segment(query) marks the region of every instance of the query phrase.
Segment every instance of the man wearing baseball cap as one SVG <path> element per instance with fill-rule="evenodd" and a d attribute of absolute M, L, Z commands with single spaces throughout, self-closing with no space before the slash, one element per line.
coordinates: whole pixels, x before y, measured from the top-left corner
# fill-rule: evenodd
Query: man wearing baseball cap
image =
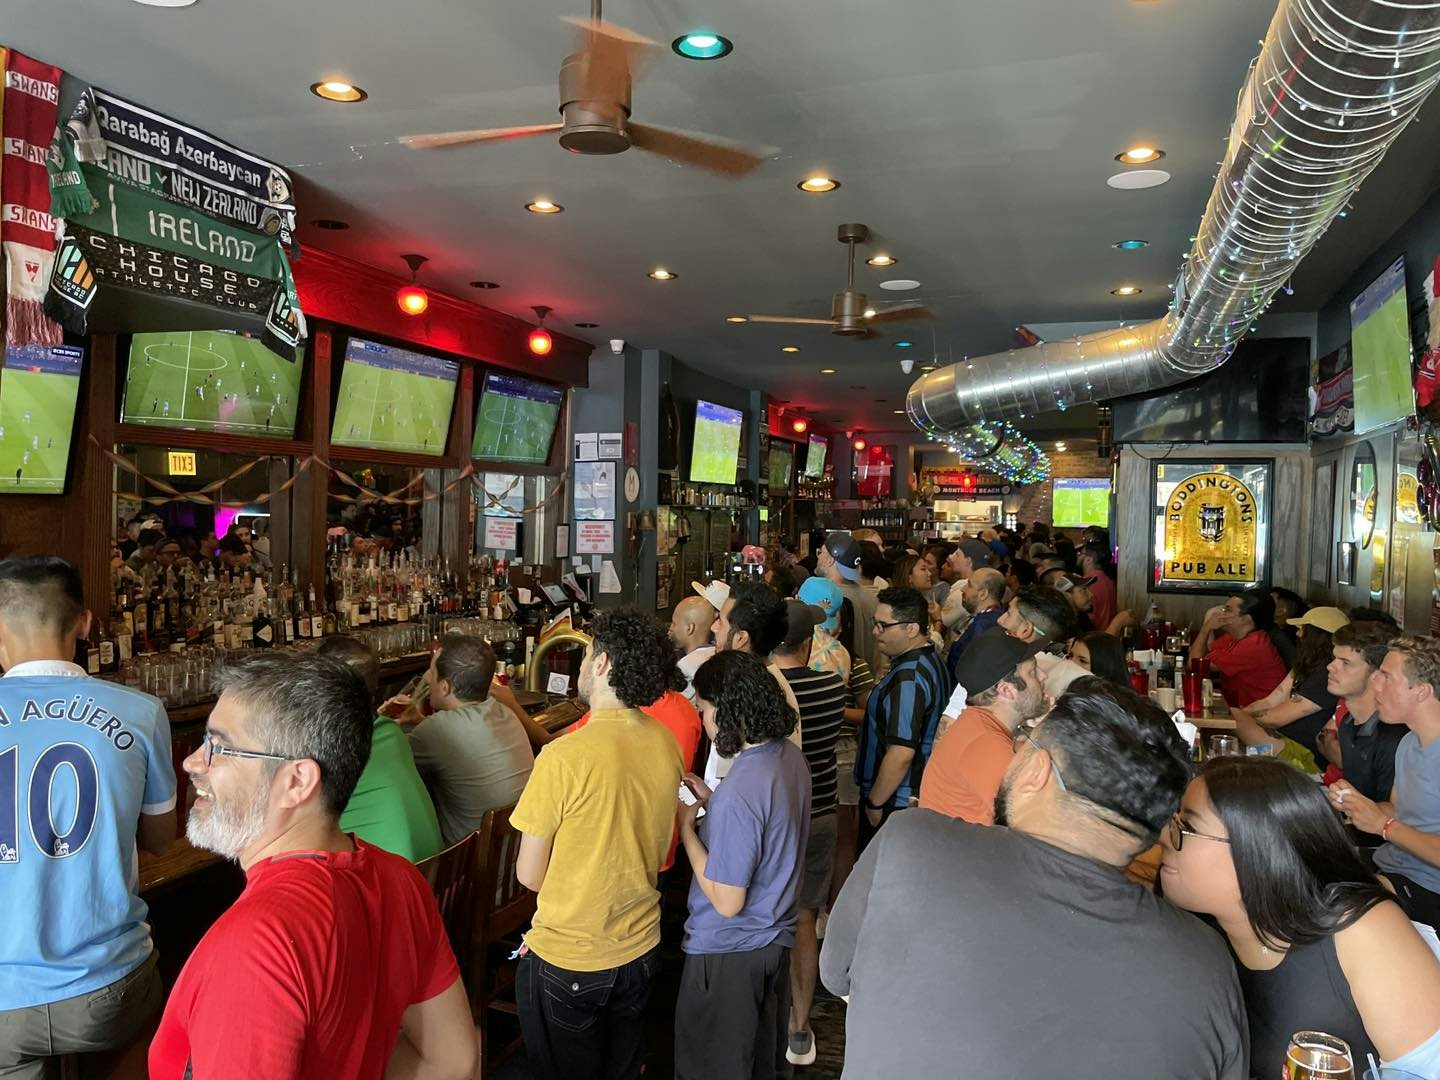
<path fill-rule="evenodd" d="M 1065 596 L 1071 605 L 1076 615 L 1076 633 L 1084 633 L 1097 628 L 1089 616 L 1094 602 L 1089 586 L 1082 576 L 1051 568 L 1041 575 L 1040 583 L 1054 588 Z"/>
<path fill-rule="evenodd" d="M 963 602 L 964 585 L 976 570 L 995 566 L 995 556 L 989 545 L 978 539 L 970 538 L 961 542 L 947 559 L 947 566 L 956 577 L 942 607 L 941 619 L 945 630 L 958 634 L 964 630 L 969 620 L 969 613 Z"/>
<path fill-rule="evenodd" d="M 821 575 L 838 587 L 843 596 L 851 601 L 854 611 L 854 643 L 856 651 L 872 670 L 876 669 L 877 659 L 873 628 L 877 602 L 877 594 L 861 585 L 860 567 L 862 559 L 862 551 L 859 543 L 849 533 L 837 531 L 830 533 L 817 554 L 817 568 Z"/>
<path fill-rule="evenodd" d="M 984 826 L 993 823 L 995 798 L 1014 753 L 1015 731 L 1045 712 L 1044 686 L 1034 657 L 1044 644 L 1019 641 L 996 626 L 975 638 L 961 655 L 957 667 L 958 682 L 967 689 L 967 707 L 934 748 L 920 784 L 920 807 Z"/>

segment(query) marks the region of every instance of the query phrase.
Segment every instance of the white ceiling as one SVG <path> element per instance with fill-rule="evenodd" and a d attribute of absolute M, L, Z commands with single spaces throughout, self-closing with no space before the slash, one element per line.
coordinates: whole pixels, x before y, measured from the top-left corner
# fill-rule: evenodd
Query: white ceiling
<path fill-rule="evenodd" d="M 611 0 L 605 17 L 663 42 L 701 27 L 733 38 L 734 54 L 716 63 L 687 62 L 665 48 L 635 86 L 635 119 L 784 148 L 744 181 L 722 179 L 637 152 L 596 159 L 567 154 L 550 138 L 422 154 L 396 144 L 401 134 L 555 120 L 557 71 L 575 38 L 560 16 L 586 14 L 585 0 L 200 0 L 192 8 L 161 10 L 125 0 L 7 0 L 4 42 L 282 163 L 302 179 L 302 222 L 337 216 L 354 226 L 341 234 L 302 225 L 302 239 L 400 274 L 402 252 L 428 254 L 427 284 L 528 318 L 530 304 L 552 305 L 556 324 L 597 321 L 599 329 L 573 332 L 598 343 L 615 336 L 809 407 L 849 428 L 895 428 L 909 378 L 899 372 L 898 327 L 881 340 L 851 343 L 818 328 L 729 326 L 727 313 L 828 314 L 829 296 L 844 283 L 844 250 L 834 239 L 838 223 L 864 221 L 901 264 L 885 274 L 862 266 L 859 284 L 885 300 L 924 298 L 941 313 L 933 329 L 942 359 L 1006 348 L 1018 323 L 1150 318 L 1158 313 L 1210 187 L 1239 88 L 1273 11 L 1265 0 L 729 0 Z M 1294 305 L 1314 306 L 1436 186 L 1440 154 L 1434 106 L 1405 138 L 1300 275 Z M 1117 151 L 1140 140 L 1165 147 L 1173 182 L 1151 191 L 1119 192 L 1106 187 Z M 307 93 L 309 83 L 342 76 L 370 92 L 363 105 L 331 105 Z M 821 197 L 799 193 L 794 184 L 815 171 L 840 177 L 842 189 Z M 921 280 L 918 293 L 884 293 L 872 287 L 891 275 Z M 537 194 L 565 205 L 565 214 L 541 218 L 522 209 Z M 917 360 L 930 354 L 932 324 L 910 324 Z M 1120 253 L 1109 245 L 1132 236 L 1152 242 L 1144 252 Z M 1144 296 L 1126 301 L 1108 295 L 1121 282 L 1140 284 Z M 665 285 L 644 276 L 661 263 L 681 276 Z M 466 286 L 474 278 L 498 280 L 501 290 L 479 293 Z"/>

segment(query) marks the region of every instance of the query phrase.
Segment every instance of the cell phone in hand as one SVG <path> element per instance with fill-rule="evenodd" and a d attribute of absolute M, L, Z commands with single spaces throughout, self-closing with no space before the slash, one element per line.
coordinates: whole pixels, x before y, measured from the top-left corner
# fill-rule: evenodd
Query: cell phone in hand
<path fill-rule="evenodd" d="M 693 806 L 699 801 L 687 782 L 682 780 L 678 793 L 679 800 L 687 806 Z"/>

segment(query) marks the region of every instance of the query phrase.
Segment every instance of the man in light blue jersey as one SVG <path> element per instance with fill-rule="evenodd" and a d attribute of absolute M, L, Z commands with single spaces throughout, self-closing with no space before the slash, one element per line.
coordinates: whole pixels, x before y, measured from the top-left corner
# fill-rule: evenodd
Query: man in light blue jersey
<path fill-rule="evenodd" d="M 74 662 L 76 639 L 88 636 L 90 622 L 78 572 L 61 558 L 38 556 L 0 560 L 0 777 L 0 896 L 9 932 L 0 934 L 0 1077 L 36 1080 L 46 1075 L 46 1057 L 123 1046 L 136 1037 L 161 1006 L 162 990 L 143 902 L 139 899 L 136 846 L 162 854 L 175 836 L 176 780 L 171 758 L 169 722 L 163 706 L 157 699 L 115 683 L 92 678 Z"/>

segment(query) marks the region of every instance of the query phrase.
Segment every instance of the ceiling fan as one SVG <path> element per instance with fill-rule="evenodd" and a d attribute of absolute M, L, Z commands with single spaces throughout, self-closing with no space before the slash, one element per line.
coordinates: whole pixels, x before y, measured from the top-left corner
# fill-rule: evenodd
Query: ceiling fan
<path fill-rule="evenodd" d="M 649 59 L 659 43 L 601 19 L 601 0 L 591 0 L 590 19 L 564 18 L 582 30 L 581 48 L 563 60 L 559 77 L 561 122 L 555 123 L 401 136 L 399 141 L 415 149 L 435 149 L 476 143 L 506 141 L 559 131 L 559 145 L 574 153 L 590 155 L 614 155 L 633 147 L 664 156 L 677 162 L 733 177 L 743 177 L 779 151 L 775 148 L 749 147 L 733 141 L 632 122 L 631 117 L 631 75 Z"/>
<path fill-rule="evenodd" d="M 851 223 L 839 225 L 837 239 L 848 247 L 848 272 L 846 288 L 833 296 L 831 319 L 761 315 L 746 315 L 746 321 L 758 323 L 828 326 L 835 335 L 851 337 L 870 337 L 875 324 L 935 318 L 933 311 L 921 303 L 909 303 L 882 310 L 867 307 L 867 296 L 854 288 L 855 249 L 857 244 L 866 242 L 871 234 L 865 224 Z"/>

